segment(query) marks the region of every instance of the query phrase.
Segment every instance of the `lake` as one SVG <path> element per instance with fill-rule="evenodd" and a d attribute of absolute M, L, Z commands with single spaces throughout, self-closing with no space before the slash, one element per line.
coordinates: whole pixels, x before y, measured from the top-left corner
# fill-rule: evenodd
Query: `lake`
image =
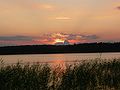
<path fill-rule="evenodd" d="M 51 62 L 49 63 L 56 61 L 60 61 L 69 62 L 78 61 L 91 59 L 100 58 L 107 59 L 116 58 L 120 58 L 120 53 L 72 53 L 70 54 L 30 54 L 26 55 L 28 54 L 24 55 L 0 55 L 0 59 L 4 60 L 4 63 L 9 64 L 13 64 L 19 62 L 17 61 L 21 61 L 23 63 L 29 63 L 27 62 L 32 63 L 38 62 L 41 63 Z"/>

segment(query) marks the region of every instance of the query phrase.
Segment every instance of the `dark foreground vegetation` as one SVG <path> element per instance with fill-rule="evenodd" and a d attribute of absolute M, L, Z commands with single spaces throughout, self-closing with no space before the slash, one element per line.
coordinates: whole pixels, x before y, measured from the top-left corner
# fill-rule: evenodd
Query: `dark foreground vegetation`
<path fill-rule="evenodd" d="M 0 53 L 1 55 L 10 54 L 45 54 L 60 53 L 95 53 L 100 52 L 98 53 L 103 52 L 120 52 L 120 45 L 119 41 L 118 43 L 104 43 L 100 42 L 102 43 L 85 43 L 81 44 L 67 45 L 34 45 L 18 46 L 14 46 L 0 47 Z"/>
<path fill-rule="evenodd" d="M 28 65 L 23 65 L 18 63 L 15 65 L 7 65 L 7 66 L 2 63 L 1 62 L 0 73 L 0 90 L 120 90 L 120 59 L 115 59 L 106 61 L 104 60 L 97 59 L 89 62 L 86 62 L 78 63 L 70 65 L 66 64 L 64 69 L 59 65 L 55 66 L 53 70 L 51 67 L 51 65 L 47 64 L 41 64 L 41 65 L 37 63 L 32 65 L 26 64 Z"/>

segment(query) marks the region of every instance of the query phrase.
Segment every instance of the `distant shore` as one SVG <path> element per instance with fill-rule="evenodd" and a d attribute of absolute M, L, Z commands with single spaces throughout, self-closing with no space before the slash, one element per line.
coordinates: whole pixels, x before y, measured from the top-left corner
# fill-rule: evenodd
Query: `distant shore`
<path fill-rule="evenodd" d="M 118 42 L 116 43 L 85 43 L 81 44 L 67 45 L 32 45 L 16 46 L 10 46 L 0 47 L 0 55 L 10 55 L 25 54 L 53 54 L 68 53 L 100 53 L 115 52 L 120 52 L 120 43 Z"/>

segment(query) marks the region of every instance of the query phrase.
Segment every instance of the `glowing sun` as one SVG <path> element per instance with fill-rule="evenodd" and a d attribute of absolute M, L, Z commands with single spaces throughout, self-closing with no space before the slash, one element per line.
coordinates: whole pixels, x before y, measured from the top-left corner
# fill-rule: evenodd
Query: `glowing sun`
<path fill-rule="evenodd" d="M 56 44 L 57 43 L 60 42 L 64 42 L 64 40 L 60 39 L 55 39 Z"/>

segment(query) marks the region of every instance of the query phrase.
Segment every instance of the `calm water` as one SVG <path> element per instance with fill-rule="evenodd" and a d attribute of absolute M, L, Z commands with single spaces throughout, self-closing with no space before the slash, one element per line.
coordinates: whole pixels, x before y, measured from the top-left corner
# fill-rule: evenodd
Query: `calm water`
<path fill-rule="evenodd" d="M 42 63 L 47 62 L 62 61 L 66 62 L 77 61 L 75 60 L 79 61 L 87 59 L 90 59 L 99 58 L 99 57 L 108 59 L 113 58 L 120 58 L 120 53 L 101 53 L 103 54 L 97 53 L 73 53 L 71 54 L 41 54 L 27 55 L 0 55 L 0 59 L 5 60 L 3 61 L 7 64 L 12 64 L 17 62 L 19 61 L 23 61 L 21 62 L 26 63 L 30 62 L 31 63 L 38 62 Z"/>

